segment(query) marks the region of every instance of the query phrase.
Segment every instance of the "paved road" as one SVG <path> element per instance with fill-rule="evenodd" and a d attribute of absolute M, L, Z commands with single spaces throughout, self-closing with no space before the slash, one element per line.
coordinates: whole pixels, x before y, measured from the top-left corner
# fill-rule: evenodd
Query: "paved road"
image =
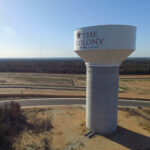
<path fill-rule="evenodd" d="M 123 99 L 119 99 L 119 101 L 118 105 L 121 106 L 127 106 L 140 107 L 149 107 L 150 109 L 150 101 L 138 100 L 129 100 Z"/>
<path fill-rule="evenodd" d="M 40 85 L 15 85 L 11 84 L 9 85 L 0 85 L 0 88 L 24 88 L 39 89 L 49 89 L 64 90 L 72 90 L 85 91 L 86 88 L 84 87 L 66 87 L 54 86 L 42 85 L 44 86 Z"/>
<path fill-rule="evenodd" d="M 149 82 L 150 78 L 120 78 L 120 80 L 125 80 L 129 81 L 136 80 L 146 80 L 147 81 L 148 80 Z"/>
<path fill-rule="evenodd" d="M 23 107 L 26 106 L 35 106 L 52 105 L 85 105 L 86 101 L 85 102 L 85 98 L 41 98 L 39 99 L 27 99 L 13 100 L 18 103 Z M 136 100 L 131 100 L 119 99 L 119 106 L 125 106 L 142 107 L 150 107 L 150 101 Z M 8 100 L 4 100 L 6 101 L 0 101 L 0 106 L 1 106 L 6 103 L 11 102 Z"/>

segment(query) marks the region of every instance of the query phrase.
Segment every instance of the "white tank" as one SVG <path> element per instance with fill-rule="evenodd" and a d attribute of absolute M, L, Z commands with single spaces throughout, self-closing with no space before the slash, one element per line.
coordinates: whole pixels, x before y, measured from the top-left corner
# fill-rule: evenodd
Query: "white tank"
<path fill-rule="evenodd" d="M 99 26 L 95 26 L 80 28 L 74 31 L 74 49 L 77 54 L 85 61 L 87 69 L 87 76 L 86 81 L 87 79 L 86 98 L 86 126 L 90 129 L 92 129 L 99 133 L 104 134 L 110 133 L 115 131 L 117 127 L 117 117 L 118 95 L 118 88 L 119 70 L 119 66 L 123 60 L 127 58 L 135 49 L 136 43 L 136 27 L 127 25 L 101 25 Z"/>

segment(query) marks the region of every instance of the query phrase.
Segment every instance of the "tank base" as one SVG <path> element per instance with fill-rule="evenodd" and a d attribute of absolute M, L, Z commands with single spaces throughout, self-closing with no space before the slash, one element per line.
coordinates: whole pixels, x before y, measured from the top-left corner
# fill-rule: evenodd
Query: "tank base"
<path fill-rule="evenodd" d="M 98 133 L 103 134 L 109 134 L 115 132 L 117 129 L 117 119 L 118 99 L 118 88 L 119 70 L 119 66 L 108 67 L 108 66 L 100 67 L 90 66 L 92 65 L 88 66 L 87 67 L 87 81 L 86 100 L 86 124 L 87 128 L 91 129 Z"/>

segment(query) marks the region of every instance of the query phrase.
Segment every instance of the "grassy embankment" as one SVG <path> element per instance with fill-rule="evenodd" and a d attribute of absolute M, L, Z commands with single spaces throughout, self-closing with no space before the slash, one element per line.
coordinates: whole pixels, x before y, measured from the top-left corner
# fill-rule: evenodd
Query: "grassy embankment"
<path fill-rule="evenodd" d="M 11 98 L 11 97 L 15 98 L 28 97 L 85 97 L 86 77 L 85 75 L 79 74 L 78 75 L 72 74 L 56 74 L 36 73 L 1 73 L 0 76 L 0 82 L 1 86 L 6 85 L 8 86 L 7 88 L 0 88 L 0 95 L 1 99 L 6 98 Z M 119 97 L 121 98 L 142 99 L 150 99 L 150 75 L 120 75 L 119 86 Z M 19 88 L 13 88 L 13 85 L 17 85 L 22 86 Z M 82 90 L 78 90 L 72 89 L 70 88 L 82 88 Z M 28 86 L 30 87 L 24 89 L 23 85 Z M 61 89 L 54 88 L 56 87 L 62 87 Z M 46 86 L 46 88 L 39 88 L 43 86 Z M 69 89 L 63 89 L 63 87 L 66 87 Z M 33 86 L 38 86 L 38 88 L 32 87 Z M 10 86 L 12 86 L 12 88 L 9 87 Z"/>

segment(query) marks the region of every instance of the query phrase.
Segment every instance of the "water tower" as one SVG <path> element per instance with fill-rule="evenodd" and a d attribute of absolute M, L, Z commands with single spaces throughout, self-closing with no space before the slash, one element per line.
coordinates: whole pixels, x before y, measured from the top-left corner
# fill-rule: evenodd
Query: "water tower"
<path fill-rule="evenodd" d="M 74 31 L 74 51 L 85 61 L 87 74 L 86 72 L 86 126 L 90 129 L 92 129 L 97 132 L 103 134 L 111 133 L 115 131 L 117 127 L 117 118 L 118 96 L 118 89 L 119 71 L 119 67 L 122 61 L 126 59 L 135 49 L 136 41 L 136 27 L 128 25 L 101 25 L 97 26 L 92 26 L 88 27 L 80 28 Z"/>

